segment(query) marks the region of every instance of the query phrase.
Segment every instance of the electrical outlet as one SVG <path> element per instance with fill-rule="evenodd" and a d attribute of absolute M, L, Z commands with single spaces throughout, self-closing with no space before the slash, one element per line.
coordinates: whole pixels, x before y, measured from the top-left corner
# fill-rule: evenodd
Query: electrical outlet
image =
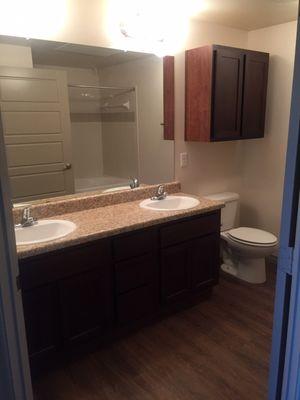
<path fill-rule="evenodd" d="M 185 153 L 180 153 L 180 164 L 181 168 L 187 167 L 188 165 L 188 153 L 184 152 Z"/>

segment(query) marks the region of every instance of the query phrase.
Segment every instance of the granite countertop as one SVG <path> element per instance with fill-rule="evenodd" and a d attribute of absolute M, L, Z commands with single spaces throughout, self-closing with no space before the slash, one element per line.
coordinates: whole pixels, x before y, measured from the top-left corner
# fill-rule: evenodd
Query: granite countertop
<path fill-rule="evenodd" d="M 75 212 L 54 216 L 48 219 L 59 219 L 72 221 L 77 225 L 77 229 L 69 235 L 59 239 L 47 242 L 30 245 L 17 246 L 18 259 L 22 259 L 83 243 L 115 235 L 174 220 L 189 216 L 198 215 L 222 208 L 224 205 L 223 203 L 202 198 L 198 198 L 200 202 L 199 205 L 191 209 L 176 211 L 154 211 L 143 209 L 139 206 L 140 200 L 133 201 Z M 184 195 L 184 193 L 175 193 L 178 195 Z"/>

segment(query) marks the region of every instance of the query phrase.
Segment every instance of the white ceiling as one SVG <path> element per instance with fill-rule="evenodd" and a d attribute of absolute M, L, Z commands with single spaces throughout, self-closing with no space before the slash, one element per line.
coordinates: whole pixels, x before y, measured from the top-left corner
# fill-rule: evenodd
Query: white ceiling
<path fill-rule="evenodd" d="M 298 0 L 195 0 L 203 3 L 204 9 L 193 18 L 199 21 L 211 22 L 245 30 L 253 30 L 290 21 L 296 20 L 298 12 Z M 26 40 L 22 38 L 0 36 L 0 43 L 21 44 L 32 47 L 33 64 L 59 65 L 64 66 L 91 67 L 97 67 L 101 68 L 129 61 L 140 58 L 149 57 L 149 54 L 111 49 L 58 42 L 48 41 L 33 39 Z"/>
<path fill-rule="evenodd" d="M 203 0 L 203 10 L 193 18 L 200 21 L 211 22 L 245 30 L 253 30 L 269 26 L 283 23 L 295 20 L 297 19 L 298 5 L 298 0 Z"/>

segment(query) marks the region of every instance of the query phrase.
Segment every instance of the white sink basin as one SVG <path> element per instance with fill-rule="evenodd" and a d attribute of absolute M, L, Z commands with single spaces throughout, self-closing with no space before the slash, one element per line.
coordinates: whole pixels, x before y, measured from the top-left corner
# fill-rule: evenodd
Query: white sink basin
<path fill-rule="evenodd" d="M 176 211 L 188 209 L 196 207 L 199 203 L 199 200 L 191 197 L 185 196 L 175 196 L 171 195 L 162 200 L 155 200 L 147 199 L 141 202 L 140 205 L 141 208 L 158 211 Z"/>
<path fill-rule="evenodd" d="M 75 230 L 76 226 L 73 222 L 62 220 L 39 220 L 35 225 L 28 227 L 15 227 L 16 243 L 18 245 L 27 245 L 36 243 L 40 243 L 57 239 L 61 238 L 69 234 Z"/>

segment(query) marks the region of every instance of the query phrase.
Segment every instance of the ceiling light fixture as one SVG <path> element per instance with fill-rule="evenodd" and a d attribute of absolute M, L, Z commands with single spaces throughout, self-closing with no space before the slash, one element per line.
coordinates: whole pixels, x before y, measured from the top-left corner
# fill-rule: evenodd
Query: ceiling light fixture
<path fill-rule="evenodd" d="M 173 54 L 181 48 L 182 48 L 188 32 L 190 18 L 201 11 L 205 8 L 205 4 L 204 0 L 188 0 L 184 1 L 178 0 L 125 0 L 111 0 L 111 5 L 110 32 L 114 32 L 111 36 L 119 42 L 115 44 L 120 48 L 154 53 L 160 56 L 167 54 Z"/>

